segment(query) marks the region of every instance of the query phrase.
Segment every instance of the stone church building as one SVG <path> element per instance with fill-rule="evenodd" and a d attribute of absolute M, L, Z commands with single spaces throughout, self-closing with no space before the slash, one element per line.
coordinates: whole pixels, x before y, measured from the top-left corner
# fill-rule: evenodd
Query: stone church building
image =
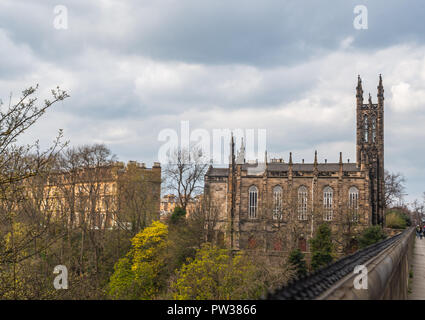
<path fill-rule="evenodd" d="M 384 221 L 384 89 L 380 75 L 377 96 L 377 104 L 372 103 L 371 95 L 365 104 L 363 97 L 362 82 L 359 75 L 356 90 L 356 132 L 356 162 L 343 162 L 341 152 L 337 163 L 318 163 L 316 151 L 314 163 L 293 163 L 291 152 L 287 163 L 282 159 L 267 160 L 267 152 L 263 163 L 246 162 L 243 142 L 240 150 L 236 156 L 234 138 L 231 139 L 231 154 L 228 168 L 209 168 L 206 174 L 204 195 L 211 201 L 210 207 L 218 213 L 214 217 L 214 227 L 218 241 L 235 250 L 244 249 L 262 249 L 269 252 L 289 251 L 297 247 L 305 252 L 309 252 L 309 239 L 314 236 L 319 224 L 328 223 L 331 227 L 338 253 L 349 252 L 356 247 L 355 236 L 369 225 L 383 225 Z"/>

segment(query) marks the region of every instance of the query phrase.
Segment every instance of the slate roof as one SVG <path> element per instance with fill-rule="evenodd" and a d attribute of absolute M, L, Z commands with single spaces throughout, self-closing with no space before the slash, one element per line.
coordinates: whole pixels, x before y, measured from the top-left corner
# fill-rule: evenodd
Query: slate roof
<path fill-rule="evenodd" d="M 335 172 L 339 171 L 339 163 L 321 163 L 317 165 L 317 167 L 319 172 Z M 228 176 L 228 168 L 216 168 L 210 167 L 207 172 L 205 176 L 214 177 L 221 177 Z M 295 171 L 312 172 L 314 169 L 314 164 L 310 163 L 294 163 L 292 167 L 294 172 Z M 289 171 L 289 164 L 285 163 L 268 163 L 268 171 Z M 355 172 L 360 170 L 355 163 L 343 163 L 343 172 Z M 257 164 L 246 163 L 242 165 L 242 170 L 246 170 L 249 168 L 253 168 L 257 166 Z"/>
<path fill-rule="evenodd" d="M 228 176 L 228 168 L 214 168 L 210 166 L 206 174 L 206 176 L 213 177 L 219 177 Z"/>

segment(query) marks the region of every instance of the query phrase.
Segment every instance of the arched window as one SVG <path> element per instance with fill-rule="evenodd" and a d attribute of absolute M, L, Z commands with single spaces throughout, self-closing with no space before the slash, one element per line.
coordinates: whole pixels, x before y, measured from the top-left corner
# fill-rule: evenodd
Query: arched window
<path fill-rule="evenodd" d="M 351 187 L 349 190 L 349 208 L 351 213 L 351 217 L 352 221 L 358 221 L 358 216 L 359 196 L 359 190 L 355 187 Z"/>
<path fill-rule="evenodd" d="M 278 186 L 275 186 L 273 190 L 273 219 L 282 219 L 282 196 L 283 192 L 282 187 Z"/>
<path fill-rule="evenodd" d="M 298 188 L 298 216 L 299 220 L 307 220 L 307 188 L 304 186 L 302 186 Z"/>
<path fill-rule="evenodd" d="M 372 117 L 372 142 L 375 143 L 376 139 L 376 118 L 374 117 Z"/>
<path fill-rule="evenodd" d="M 323 201 L 324 213 L 324 217 L 323 217 L 325 221 L 331 221 L 333 217 L 333 192 L 332 188 L 328 186 L 328 187 L 325 188 L 323 192 Z"/>
<path fill-rule="evenodd" d="M 364 141 L 367 142 L 368 142 L 368 136 L 369 130 L 368 117 L 366 114 L 364 117 Z"/>
<path fill-rule="evenodd" d="M 256 218 L 257 216 L 258 197 L 258 190 L 256 186 L 251 186 L 249 189 L 249 218 Z"/>
<path fill-rule="evenodd" d="M 301 237 L 301 238 L 298 239 L 298 249 L 303 252 L 306 252 L 307 250 L 307 244 L 306 239 Z"/>

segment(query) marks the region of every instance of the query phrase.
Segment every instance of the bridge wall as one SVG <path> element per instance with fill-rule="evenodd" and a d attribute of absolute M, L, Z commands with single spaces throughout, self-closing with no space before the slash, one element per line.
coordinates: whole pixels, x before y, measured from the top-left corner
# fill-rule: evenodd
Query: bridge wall
<path fill-rule="evenodd" d="M 352 272 L 332 286 L 326 291 L 316 298 L 320 300 L 331 300 L 333 299 L 342 300 L 346 299 L 351 300 L 361 299 L 362 300 L 377 300 L 386 299 L 396 300 L 407 299 L 409 273 L 412 256 L 415 237 L 414 227 L 404 233 L 397 241 L 363 264 L 367 268 L 368 282 L 368 289 L 354 289 L 354 283 L 355 277 L 359 275 Z"/>

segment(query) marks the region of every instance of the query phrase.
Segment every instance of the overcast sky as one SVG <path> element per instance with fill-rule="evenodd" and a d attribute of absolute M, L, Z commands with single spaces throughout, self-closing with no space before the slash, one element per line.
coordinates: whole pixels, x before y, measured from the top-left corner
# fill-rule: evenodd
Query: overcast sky
<path fill-rule="evenodd" d="M 388 170 L 403 173 L 407 178 L 409 200 L 420 196 L 425 189 L 425 128 L 425 7 L 422 0 L 329 1 L 173 0 L 126 0 L 68 1 L 0 0 L 0 97 L 6 102 L 11 92 L 16 99 L 24 88 L 39 83 L 42 99 L 58 84 L 72 96 L 53 108 L 22 140 L 28 142 L 38 139 L 47 147 L 61 127 L 72 145 L 100 142 L 107 144 L 120 160 L 137 160 L 151 165 L 158 157 L 158 150 L 163 143 L 157 140 L 159 132 L 169 127 L 179 131 L 180 121 L 190 121 L 190 129 L 251 128 L 267 129 L 267 148 L 271 157 L 283 157 L 287 162 L 289 151 L 293 152 L 294 160 L 311 162 L 317 148 L 319 160 L 337 161 L 341 150 L 345 159 L 355 159 L 355 88 L 358 74 L 362 75 L 365 100 L 370 91 L 375 104 L 378 75 L 382 72 L 385 91 L 385 165 Z M 356 30 L 352 23 L 357 15 L 353 11 L 356 5 L 365 5 L 368 10 L 368 29 Z M 54 7 L 62 4 L 68 9 L 68 29 L 54 29 Z"/>

